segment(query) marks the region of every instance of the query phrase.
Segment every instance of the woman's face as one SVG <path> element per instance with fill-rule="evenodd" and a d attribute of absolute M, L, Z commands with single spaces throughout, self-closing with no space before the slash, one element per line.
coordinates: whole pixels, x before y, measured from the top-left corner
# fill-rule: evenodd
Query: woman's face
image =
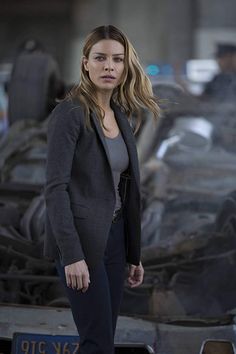
<path fill-rule="evenodd" d="M 119 42 L 115 40 L 109 39 L 105 39 L 99 41 L 93 45 L 90 51 L 88 58 L 84 57 L 83 60 L 83 64 L 85 69 L 88 73 L 91 80 L 97 88 L 99 90 L 104 91 L 112 91 L 120 84 L 122 76 L 124 69 L 124 46 Z"/>

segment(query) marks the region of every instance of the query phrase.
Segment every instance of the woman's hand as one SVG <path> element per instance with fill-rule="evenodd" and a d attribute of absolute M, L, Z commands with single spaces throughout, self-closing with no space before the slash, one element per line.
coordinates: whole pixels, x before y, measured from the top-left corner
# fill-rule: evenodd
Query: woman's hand
<path fill-rule="evenodd" d="M 144 271 L 144 269 L 142 265 L 141 260 L 140 263 L 138 266 L 131 264 L 129 264 L 129 271 L 128 282 L 131 288 L 132 287 L 136 287 L 140 285 L 143 281 Z"/>
<path fill-rule="evenodd" d="M 90 282 L 90 278 L 88 268 L 86 263 L 85 260 L 82 260 L 66 266 L 65 267 L 65 273 L 67 286 L 72 288 L 73 289 L 82 290 L 82 292 L 88 291 L 87 290 Z"/>

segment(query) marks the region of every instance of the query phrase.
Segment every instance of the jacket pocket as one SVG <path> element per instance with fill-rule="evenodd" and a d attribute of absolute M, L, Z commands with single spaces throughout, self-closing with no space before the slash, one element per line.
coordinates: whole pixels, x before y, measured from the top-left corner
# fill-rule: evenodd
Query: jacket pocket
<path fill-rule="evenodd" d="M 71 208 L 73 216 L 79 218 L 87 218 L 88 216 L 88 214 L 89 208 L 85 206 L 80 204 L 74 203 L 71 202 Z"/>

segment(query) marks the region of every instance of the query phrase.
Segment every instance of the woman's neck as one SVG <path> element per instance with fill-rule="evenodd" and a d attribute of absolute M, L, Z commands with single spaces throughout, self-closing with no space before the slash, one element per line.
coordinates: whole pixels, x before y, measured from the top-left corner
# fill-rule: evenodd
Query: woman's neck
<path fill-rule="evenodd" d="M 97 100 L 100 107 L 105 111 L 109 111 L 111 110 L 110 103 L 111 95 L 112 97 L 112 92 L 98 92 L 97 95 Z"/>

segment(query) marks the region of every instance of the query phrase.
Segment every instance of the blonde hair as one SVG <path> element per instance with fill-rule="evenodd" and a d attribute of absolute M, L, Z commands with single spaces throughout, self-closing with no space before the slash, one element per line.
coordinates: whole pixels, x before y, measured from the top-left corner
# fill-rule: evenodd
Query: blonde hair
<path fill-rule="evenodd" d="M 102 39 L 112 39 L 117 41 L 123 45 L 125 57 L 124 60 L 124 70 L 121 82 L 114 90 L 112 94 L 112 98 L 124 111 L 130 119 L 133 114 L 136 114 L 138 120 L 136 125 L 135 134 L 138 130 L 141 123 L 141 109 L 146 108 L 152 112 L 155 120 L 159 117 L 160 109 L 153 94 L 151 82 L 145 73 L 139 61 L 136 51 L 126 36 L 118 29 L 112 25 L 96 27 L 87 37 L 83 49 L 83 56 L 88 58 L 92 46 Z M 102 126 L 106 129 L 103 124 L 103 120 L 105 113 L 98 104 L 95 93 L 96 91 L 96 87 L 90 79 L 88 73 L 84 67 L 83 62 L 81 62 L 81 75 L 79 84 L 73 87 L 71 92 L 66 96 L 72 98 L 79 98 L 80 102 L 84 105 L 85 113 L 86 125 L 91 128 L 90 117 L 90 110 L 94 111 L 98 117 Z"/>

